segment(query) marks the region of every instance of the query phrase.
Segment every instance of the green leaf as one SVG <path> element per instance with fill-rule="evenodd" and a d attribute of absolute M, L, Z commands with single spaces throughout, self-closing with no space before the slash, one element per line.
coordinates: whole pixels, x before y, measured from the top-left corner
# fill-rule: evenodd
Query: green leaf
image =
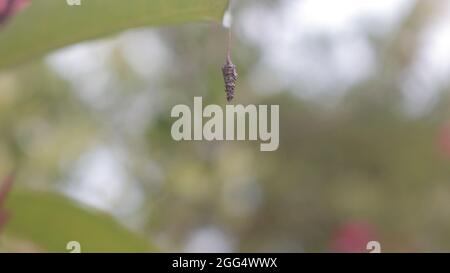
<path fill-rule="evenodd" d="M 29 7 L 15 16 L 4 28 L 0 28 L 0 69 L 4 69 L 12 65 L 24 62 L 32 58 L 39 57 L 52 50 L 78 42 L 108 35 L 130 28 L 145 26 L 152 26 L 202 20 L 211 21 L 220 21 L 229 0 L 99 0 L 82 0 L 82 6 L 70 6 L 63 0 L 34 0 Z"/>
<path fill-rule="evenodd" d="M 76 241 L 80 243 L 82 252 L 146 252 L 154 250 L 146 240 L 129 231 L 114 220 L 111 216 L 101 213 L 81 208 L 61 195 L 54 193 L 33 192 L 27 191 L 13 191 L 11 195 L 8 197 L 6 207 L 10 216 L 10 218 L 6 226 L 5 235 L 8 237 L 16 238 L 30 242 L 35 245 L 40 249 L 51 252 L 69 252 L 66 248 L 67 243 L 71 241 Z"/>

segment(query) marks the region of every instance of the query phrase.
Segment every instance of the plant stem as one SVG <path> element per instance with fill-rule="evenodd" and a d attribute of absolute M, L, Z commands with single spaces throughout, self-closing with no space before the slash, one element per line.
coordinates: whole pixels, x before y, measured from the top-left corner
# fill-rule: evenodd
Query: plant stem
<path fill-rule="evenodd" d="M 232 41 L 232 37 L 231 26 L 228 30 L 228 38 L 227 55 L 227 62 L 230 63 L 231 63 L 231 51 Z"/>

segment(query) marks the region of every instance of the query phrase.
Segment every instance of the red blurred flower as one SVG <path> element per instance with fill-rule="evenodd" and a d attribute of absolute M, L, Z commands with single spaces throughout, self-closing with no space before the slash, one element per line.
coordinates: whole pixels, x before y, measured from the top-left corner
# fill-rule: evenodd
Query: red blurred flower
<path fill-rule="evenodd" d="M 450 156 L 450 125 L 448 124 L 446 124 L 442 126 L 438 134 L 437 139 L 438 144 L 439 148 L 445 155 Z"/>
<path fill-rule="evenodd" d="M 359 252 L 368 252 L 366 248 L 368 242 L 372 241 L 377 239 L 376 233 L 372 226 L 366 222 L 358 221 L 349 221 L 339 228 L 335 233 L 333 237 L 332 244 L 332 250 L 338 252 L 352 253 Z"/>
<path fill-rule="evenodd" d="M 6 210 L 2 207 L 6 199 L 7 195 L 11 189 L 14 179 L 14 175 L 9 175 L 11 176 L 6 177 L 0 185 L 0 232 L 8 219 L 8 214 Z"/>
<path fill-rule="evenodd" d="M 0 24 L 4 23 L 4 22 L 18 11 L 26 7 L 31 1 L 32 0 L 0 0 Z"/>

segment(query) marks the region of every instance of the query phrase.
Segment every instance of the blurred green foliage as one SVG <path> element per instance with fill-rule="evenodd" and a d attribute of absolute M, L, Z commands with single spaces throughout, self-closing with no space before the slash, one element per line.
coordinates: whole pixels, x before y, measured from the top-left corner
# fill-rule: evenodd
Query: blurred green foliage
<path fill-rule="evenodd" d="M 110 0 L 106 2 L 102 0 L 94 0 L 84 1 L 81 6 L 70 6 L 65 1 L 39 0 L 17 15 L 7 28 L 3 28 L 0 34 L 0 69 L 4 69 L 10 66 L 42 55 L 52 50 L 78 42 L 116 33 L 134 27 L 180 23 L 198 20 L 221 21 L 228 0 L 192 0 L 188 1 L 180 0 L 154 0 L 150 1 L 142 0 L 125 1 L 119 0 Z"/>
<path fill-rule="evenodd" d="M 17 245 L 15 250 L 30 251 L 41 251 L 60 252 L 65 251 L 67 243 L 71 241 L 76 241 L 80 243 L 82 252 L 142 252 L 155 251 L 150 245 L 145 238 L 135 235 L 120 225 L 110 216 L 103 213 L 97 213 L 80 208 L 59 194 L 16 190 L 12 193 L 6 206 L 11 216 L 5 232 L 9 241 L 19 240 L 20 244 Z M 14 251 L 14 245 L 10 242 L 10 246 Z"/>
<path fill-rule="evenodd" d="M 8 25 L 3 27 L 0 32 L 0 69 L 4 70 L 1 76 L 0 111 L 1 149 L 0 162 L 2 171 L 20 166 L 22 172 L 31 167 L 34 178 L 29 184 L 35 187 L 39 187 L 58 177 L 54 172 L 58 165 L 78 155 L 95 131 L 78 99 L 63 91 L 68 87 L 53 75 L 42 65 L 35 62 L 17 73 L 11 66 L 39 57 L 52 50 L 74 43 L 111 34 L 134 27 L 179 23 L 197 20 L 220 21 L 227 4 L 226 0 L 207 1 L 203 0 L 187 1 L 174 0 L 154 1 L 135 1 L 131 4 L 126 1 L 105 1 L 92 0 L 83 2 L 82 7 L 69 6 L 65 1 L 39 0 L 17 15 Z M 64 197 L 53 193 L 21 191 L 14 193 L 9 199 L 7 209 L 12 216 L 3 239 L 6 246 L 0 246 L 0 250 L 37 251 L 65 251 L 66 243 L 72 240 L 80 241 L 83 252 L 109 252 L 113 251 L 132 252 L 154 251 L 144 239 L 134 235 L 118 224 L 109 216 L 91 212 L 79 208 Z M 27 79 L 16 86 L 17 80 L 23 77 Z M 50 136 L 42 138 L 35 133 Z M 40 181 L 39 172 L 44 175 Z"/>

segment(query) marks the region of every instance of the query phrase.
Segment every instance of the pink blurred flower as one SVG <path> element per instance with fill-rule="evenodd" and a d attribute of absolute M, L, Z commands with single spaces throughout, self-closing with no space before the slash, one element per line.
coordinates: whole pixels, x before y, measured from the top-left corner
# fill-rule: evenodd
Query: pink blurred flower
<path fill-rule="evenodd" d="M 10 175 L 4 179 L 0 185 L 0 232 L 5 224 L 8 218 L 8 214 L 6 210 L 2 207 L 6 199 L 7 195 L 10 191 L 14 180 L 14 175 Z"/>
<path fill-rule="evenodd" d="M 340 227 L 335 233 L 333 237 L 332 244 L 332 250 L 338 252 L 353 253 L 364 252 L 368 252 L 366 248 L 368 242 L 375 240 L 377 239 L 376 233 L 373 227 L 369 224 L 365 222 L 359 221 L 349 221 Z"/>
<path fill-rule="evenodd" d="M 5 21 L 17 12 L 26 7 L 31 1 L 32 0 L 0 0 L 0 24 L 4 23 Z"/>
<path fill-rule="evenodd" d="M 440 151 L 444 153 L 446 156 L 450 156 L 450 124 L 444 124 L 440 129 L 437 136 L 437 141 Z"/>

